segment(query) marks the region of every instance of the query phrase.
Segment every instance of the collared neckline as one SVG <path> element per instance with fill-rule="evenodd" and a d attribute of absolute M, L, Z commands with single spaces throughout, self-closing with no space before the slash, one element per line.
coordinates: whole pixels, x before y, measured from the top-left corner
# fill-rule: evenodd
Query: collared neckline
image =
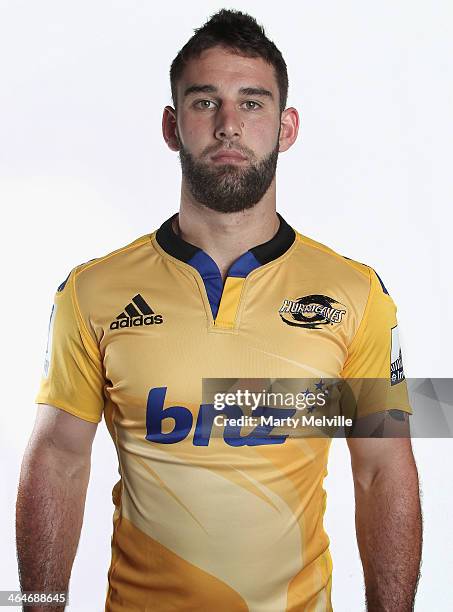
<path fill-rule="evenodd" d="M 233 262 L 228 271 L 224 282 L 220 271 L 215 261 L 202 249 L 184 240 L 173 230 L 173 221 L 179 213 L 175 213 L 160 226 L 156 233 L 156 241 L 165 252 L 197 270 L 203 281 L 212 314 L 216 327 L 233 327 L 241 293 L 241 289 L 245 279 L 252 271 L 282 256 L 294 243 L 296 236 L 294 229 L 290 227 L 278 212 L 280 222 L 279 229 L 271 239 L 248 250 Z M 230 307 L 234 302 L 234 308 Z"/>
<path fill-rule="evenodd" d="M 295 231 L 283 218 L 279 213 L 277 213 L 280 223 L 277 233 L 269 240 L 250 249 L 239 257 L 232 265 L 230 269 L 236 266 L 239 260 L 250 252 L 261 266 L 281 256 L 288 250 L 295 240 Z M 160 226 L 156 233 L 156 240 L 164 251 L 176 258 L 187 263 L 200 251 L 204 253 L 202 249 L 182 239 L 173 229 L 173 221 L 179 214 L 175 213 Z"/>

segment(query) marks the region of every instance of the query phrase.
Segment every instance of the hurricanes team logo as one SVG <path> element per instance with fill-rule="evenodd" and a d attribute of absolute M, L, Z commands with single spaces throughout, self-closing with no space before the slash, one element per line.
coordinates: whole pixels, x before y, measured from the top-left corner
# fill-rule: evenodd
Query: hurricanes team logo
<path fill-rule="evenodd" d="M 299 327 L 310 329 L 321 329 L 321 326 L 329 324 L 333 325 L 341 322 L 346 310 L 342 304 L 330 296 L 312 294 L 295 299 L 297 300 L 284 299 L 279 311 L 282 321 L 289 325 Z"/>

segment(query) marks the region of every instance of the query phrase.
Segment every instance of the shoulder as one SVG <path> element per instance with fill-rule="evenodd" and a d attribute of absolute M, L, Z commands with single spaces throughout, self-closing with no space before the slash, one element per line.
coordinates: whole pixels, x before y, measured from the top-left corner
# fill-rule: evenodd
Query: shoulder
<path fill-rule="evenodd" d="M 298 243 L 299 249 L 305 256 L 308 251 L 311 257 L 314 257 L 318 260 L 322 261 L 330 266 L 339 270 L 352 270 L 356 271 L 365 277 L 369 279 L 371 267 L 368 265 L 355 260 L 347 256 L 343 255 L 326 245 L 296 231 L 296 239 Z"/>
<path fill-rule="evenodd" d="M 126 244 L 110 252 L 77 265 L 70 270 L 68 275 L 62 283 L 57 287 L 57 293 L 62 292 L 68 284 L 79 287 L 87 284 L 91 286 L 95 285 L 100 282 L 102 278 L 107 278 L 112 279 L 121 271 L 125 271 L 136 262 L 137 258 L 151 251 L 151 239 L 155 231 L 141 236 Z"/>
<path fill-rule="evenodd" d="M 296 248 L 300 259 L 306 264 L 307 262 L 327 276 L 334 277 L 340 282 L 347 284 L 352 284 L 368 293 L 375 288 L 388 296 L 388 291 L 374 267 L 366 263 L 360 262 L 345 255 L 339 253 L 330 247 L 307 236 L 306 236 L 295 230 L 297 243 Z"/>
<path fill-rule="evenodd" d="M 146 251 L 150 247 L 152 234 L 145 234 L 131 242 L 97 258 L 92 259 L 75 267 L 74 272 L 75 277 L 87 276 L 89 272 L 93 273 L 100 272 L 104 273 L 124 264 L 130 264 L 130 261 L 140 252 Z"/>

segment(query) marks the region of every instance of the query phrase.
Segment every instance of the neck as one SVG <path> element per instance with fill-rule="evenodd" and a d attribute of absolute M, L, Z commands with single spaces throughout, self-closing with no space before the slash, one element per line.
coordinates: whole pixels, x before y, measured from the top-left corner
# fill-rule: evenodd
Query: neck
<path fill-rule="evenodd" d="M 212 210 L 200 205 L 191 198 L 186 185 L 182 184 L 180 209 L 175 230 L 184 240 L 202 249 L 215 261 L 224 279 L 231 265 L 238 257 L 250 249 L 271 239 L 278 232 L 279 220 L 276 213 L 275 178 L 265 195 L 257 204 L 250 209 L 235 213 L 222 213 Z"/>

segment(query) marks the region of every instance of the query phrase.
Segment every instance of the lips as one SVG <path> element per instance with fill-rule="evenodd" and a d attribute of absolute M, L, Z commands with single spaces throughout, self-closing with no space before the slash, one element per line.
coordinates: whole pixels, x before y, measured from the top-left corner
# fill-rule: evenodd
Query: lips
<path fill-rule="evenodd" d="M 212 156 L 212 160 L 215 161 L 243 161 L 247 159 L 247 158 L 238 152 L 236 151 L 221 151 Z"/>

